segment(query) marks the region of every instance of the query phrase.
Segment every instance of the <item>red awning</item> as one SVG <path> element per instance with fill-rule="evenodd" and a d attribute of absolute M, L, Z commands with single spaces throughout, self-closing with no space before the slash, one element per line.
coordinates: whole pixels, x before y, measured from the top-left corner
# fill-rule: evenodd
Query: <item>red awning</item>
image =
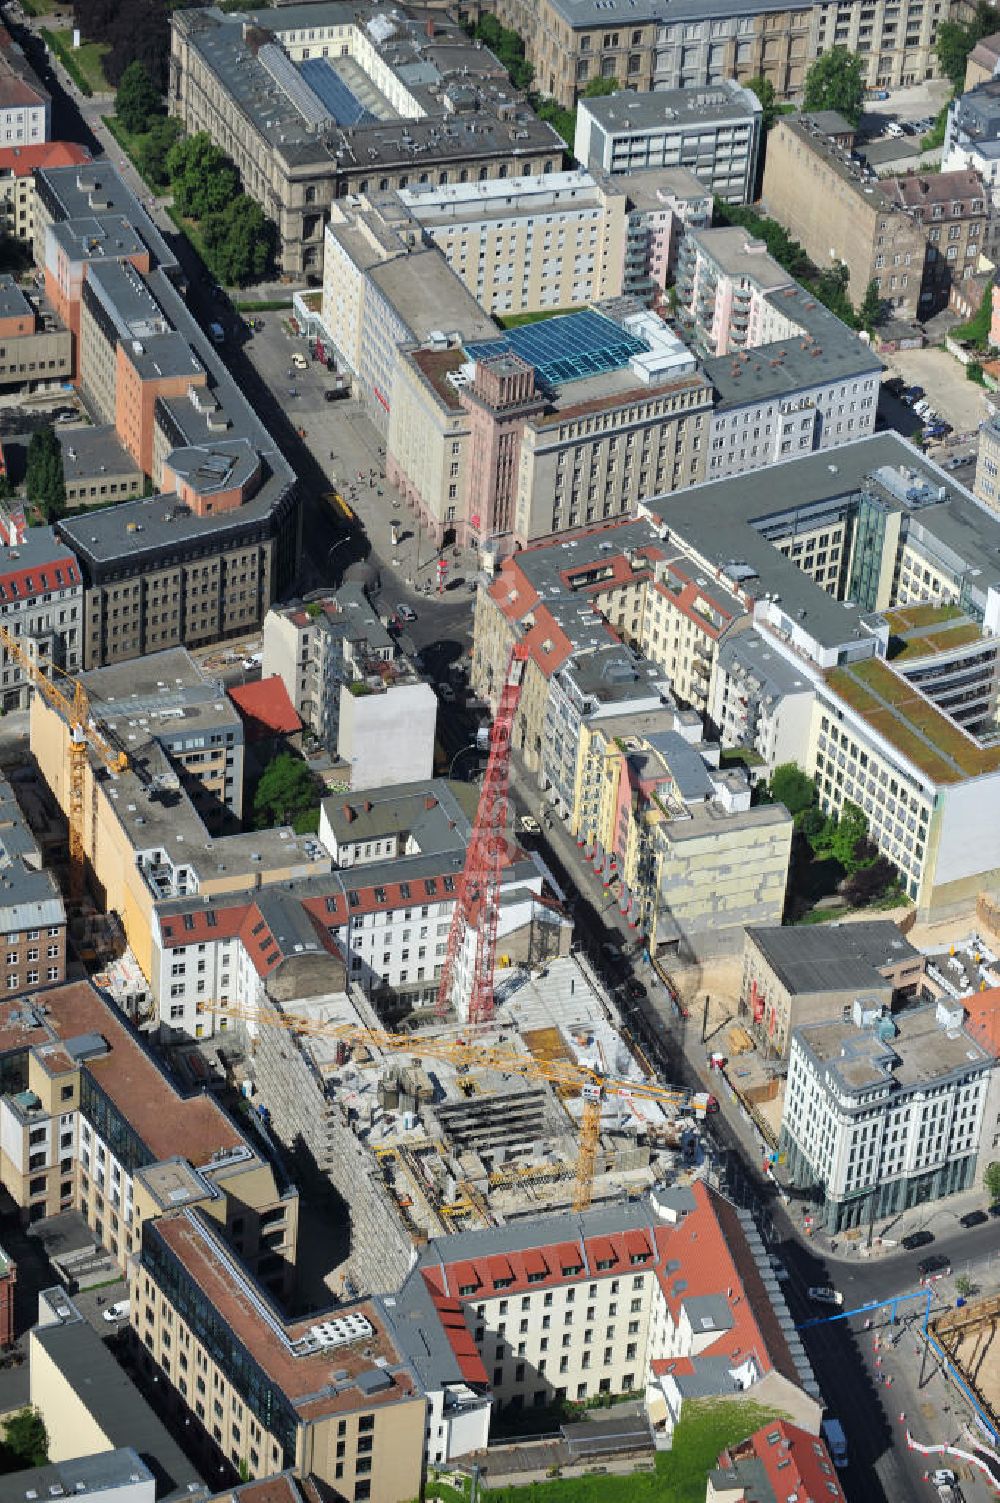
<path fill-rule="evenodd" d="M 523 1260 L 527 1275 L 545 1275 L 549 1272 L 548 1265 L 544 1256 L 537 1248 L 524 1251 Z"/>
<path fill-rule="evenodd" d="M 649 1241 L 646 1234 L 642 1230 L 635 1229 L 626 1232 L 624 1236 L 624 1242 L 626 1250 L 630 1258 L 643 1257 L 648 1257 L 650 1253 Z"/>

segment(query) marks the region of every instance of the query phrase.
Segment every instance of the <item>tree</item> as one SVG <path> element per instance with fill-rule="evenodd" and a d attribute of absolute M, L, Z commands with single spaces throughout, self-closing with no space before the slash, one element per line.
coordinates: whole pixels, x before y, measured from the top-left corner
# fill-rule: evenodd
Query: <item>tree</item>
<path fill-rule="evenodd" d="M 277 238 L 274 223 L 267 219 L 259 205 L 246 194 L 237 194 L 221 212 L 211 214 L 202 222 L 202 234 L 211 269 L 219 282 L 228 285 L 244 285 L 259 281 L 267 275 L 272 266 Z"/>
<path fill-rule="evenodd" d="M 126 130 L 134 134 L 145 132 L 149 127 L 153 116 L 160 111 L 161 99 L 142 62 L 134 61 L 125 69 L 118 86 L 115 102 L 115 113 Z"/>
<path fill-rule="evenodd" d="M 844 880 L 840 890 L 853 906 L 858 907 L 866 906 L 889 889 L 899 879 L 896 870 L 888 859 L 880 855 L 868 864 L 860 867 Z"/>
<path fill-rule="evenodd" d="M 169 154 L 183 134 L 183 128 L 179 120 L 173 117 L 159 116 L 152 121 L 148 131 L 139 141 L 136 151 L 136 158 L 142 175 L 152 187 L 166 187 L 170 181 L 167 165 Z"/>
<path fill-rule="evenodd" d="M 582 91 L 582 97 L 587 99 L 608 96 L 620 90 L 620 85 L 615 77 L 606 77 L 600 76 L 589 81 Z"/>
<path fill-rule="evenodd" d="M 994 32 L 1000 28 L 1000 12 L 985 0 L 979 0 L 972 20 L 965 24 L 953 21 L 944 21 L 937 28 L 935 51 L 942 71 L 952 84 L 956 92 L 962 91 L 964 84 L 968 55 L 981 38 Z"/>
<path fill-rule="evenodd" d="M 240 181 L 235 167 L 228 157 L 215 146 L 207 132 L 201 132 L 181 139 L 167 152 L 166 168 L 173 186 L 175 204 L 182 215 L 200 220 L 211 214 L 220 213 L 240 194 Z"/>
<path fill-rule="evenodd" d="M 963 1298 L 967 1298 L 974 1292 L 975 1286 L 971 1278 L 968 1274 L 959 1274 L 955 1280 L 955 1287 L 957 1294 Z"/>
<path fill-rule="evenodd" d="M 867 840 L 868 830 L 868 821 L 862 810 L 850 801 L 845 801 L 830 846 L 831 853 L 841 864 L 849 874 L 856 872 L 865 860 L 865 852 L 863 848 Z"/>
<path fill-rule="evenodd" d="M 28 449 L 26 464 L 26 487 L 28 500 L 40 508 L 47 520 L 51 520 L 64 509 L 66 500 L 64 478 L 62 450 L 54 429 L 46 426 L 32 434 Z"/>
<path fill-rule="evenodd" d="M 987 1166 L 984 1175 L 984 1186 L 992 1204 L 1000 1201 L 1000 1161 L 994 1161 Z"/>
<path fill-rule="evenodd" d="M 865 86 L 862 59 L 842 46 L 837 46 L 819 57 L 811 66 L 806 76 L 803 106 L 805 111 L 834 110 L 842 114 L 852 126 L 857 126 L 861 117 Z"/>
<path fill-rule="evenodd" d="M 315 781 L 306 763 L 292 753 L 283 753 L 273 760 L 260 778 L 253 801 L 254 822 L 258 829 L 287 823 L 311 810 L 317 804 L 317 791 Z"/>
<path fill-rule="evenodd" d="M 870 334 L 883 322 L 886 314 L 886 306 L 881 297 L 877 280 L 872 279 L 868 285 L 863 299 L 857 311 L 856 319 L 859 327 Z"/>
<path fill-rule="evenodd" d="M 771 129 L 777 118 L 777 98 L 773 83 L 770 79 L 759 76 L 749 80 L 746 85 L 757 97 L 762 107 L 762 129 L 766 133 Z"/>
<path fill-rule="evenodd" d="M 782 803 L 793 817 L 811 806 L 815 800 L 815 787 L 813 781 L 794 762 L 777 765 L 770 780 L 769 788 L 772 799 L 776 802 Z"/>
<path fill-rule="evenodd" d="M 817 298 L 844 323 L 850 328 L 856 327 L 857 320 L 847 292 L 850 276 L 848 267 L 842 262 L 837 262 L 818 275 L 813 282 L 813 290 Z"/>
<path fill-rule="evenodd" d="M 38 1411 L 31 1406 L 18 1411 L 5 1421 L 5 1433 L 2 1445 L 3 1463 L 12 1460 L 14 1464 L 9 1470 L 19 1470 L 45 1465 L 48 1461 L 48 1438 L 44 1422 Z"/>

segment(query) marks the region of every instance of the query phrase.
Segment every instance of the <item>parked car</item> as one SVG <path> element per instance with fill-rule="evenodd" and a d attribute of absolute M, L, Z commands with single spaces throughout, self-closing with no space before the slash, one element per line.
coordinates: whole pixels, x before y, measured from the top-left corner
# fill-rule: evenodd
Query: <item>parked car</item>
<path fill-rule="evenodd" d="M 919 385 L 912 385 L 904 391 L 904 398 L 908 400 L 912 403 L 915 403 L 925 396 L 924 388 Z"/>
<path fill-rule="evenodd" d="M 1000 1202 L 997 1202 L 988 1207 L 988 1214 L 994 1218 L 1000 1218 Z"/>
<path fill-rule="evenodd" d="M 923 1259 L 918 1265 L 921 1284 L 926 1284 L 951 1274 L 952 1268 L 950 1259 L 945 1254 L 936 1254 Z"/>
<path fill-rule="evenodd" d="M 786 1281 L 790 1278 L 790 1274 L 787 1268 L 781 1260 L 774 1254 L 769 1254 L 768 1259 L 769 1265 L 775 1276 L 780 1281 Z"/>
<path fill-rule="evenodd" d="M 902 137 L 904 133 L 902 125 L 896 121 L 891 121 L 885 126 L 884 134 L 886 137 L 895 139 Z"/>
<path fill-rule="evenodd" d="M 301 353 L 297 352 L 291 356 L 291 362 L 295 369 L 302 371 L 308 369 L 308 361 Z"/>
<path fill-rule="evenodd" d="M 411 623 L 417 621 L 417 614 L 413 608 L 407 604 L 403 603 L 398 606 L 397 613 L 400 620 L 407 623 Z"/>
<path fill-rule="evenodd" d="M 954 1485 L 957 1480 L 956 1474 L 953 1470 L 946 1468 L 941 1468 L 931 1471 L 929 1479 L 934 1486 L 950 1485 Z"/>
<path fill-rule="evenodd" d="M 523 833 L 537 834 L 541 830 L 538 821 L 532 815 L 521 815 L 518 820 L 518 829 Z"/>
<path fill-rule="evenodd" d="M 934 1241 L 934 1234 L 926 1229 L 906 1235 L 901 1240 L 901 1247 L 906 1250 L 913 1250 L 928 1245 Z"/>
<path fill-rule="evenodd" d="M 122 1300 L 114 1303 L 103 1310 L 102 1315 L 104 1320 L 110 1324 L 117 1324 L 128 1319 L 130 1314 L 130 1300 Z"/>
<path fill-rule="evenodd" d="M 816 1286 L 808 1289 L 807 1293 L 810 1300 L 822 1304 L 839 1307 L 843 1305 L 844 1297 L 842 1293 L 830 1286 Z"/>

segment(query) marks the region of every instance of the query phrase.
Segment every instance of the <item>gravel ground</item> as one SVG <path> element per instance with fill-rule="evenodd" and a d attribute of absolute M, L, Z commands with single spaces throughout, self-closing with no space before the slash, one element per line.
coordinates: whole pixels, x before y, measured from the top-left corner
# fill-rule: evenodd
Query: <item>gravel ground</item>
<path fill-rule="evenodd" d="M 925 349 L 901 351 L 886 357 L 887 366 L 911 385 L 920 385 L 928 393 L 936 411 L 950 423 L 956 432 L 973 432 L 990 413 L 989 394 L 981 387 L 967 379 L 964 367 L 951 355 L 941 348 L 931 347 Z"/>

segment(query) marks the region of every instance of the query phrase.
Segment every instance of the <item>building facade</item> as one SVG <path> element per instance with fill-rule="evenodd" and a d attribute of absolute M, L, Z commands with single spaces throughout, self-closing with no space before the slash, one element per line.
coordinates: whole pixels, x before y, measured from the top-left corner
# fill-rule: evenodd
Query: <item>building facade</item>
<path fill-rule="evenodd" d="M 891 1018 L 861 998 L 852 1005 L 848 1019 L 813 1023 L 793 1032 L 780 1139 L 791 1183 L 823 1189 L 822 1215 L 828 1232 L 836 1233 L 962 1192 L 974 1185 L 980 1137 L 995 1058 L 964 1029 L 965 1009 L 947 1001 L 907 1010 Z"/>
<path fill-rule="evenodd" d="M 34 147 L 49 140 L 51 132 L 51 98 L 30 66 L 21 48 L 13 39 L 5 26 L 0 26 L 0 141 L 4 147 Z"/>
<path fill-rule="evenodd" d="M 949 106 L 941 169 L 947 172 L 970 170 L 977 174 L 994 208 L 1000 207 L 1000 83 L 990 74 L 988 80 L 971 86 Z"/>
<path fill-rule="evenodd" d="M 624 175 L 640 170 L 685 167 L 708 189 L 725 202 L 746 203 L 755 198 L 762 131 L 762 108 L 756 94 L 729 78 L 710 87 L 667 89 L 638 94 L 628 88 L 608 96 L 582 100 L 577 108 L 574 154 L 583 167 Z"/>
<path fill-rule="evenodd" d="M 607 77 L 636 90 L 690 89 L 717 84 L 726 79 L 767 78 L 781 98 L 800 96 L 810 64 L 832 46 L 846 46 L 861 59 L 867 86 L 891 87 L 915 83 L 937 74 L 934 40 L 940 19 L 917 0 L 911 0 L 900 10 L 884 0 L 832 8 L 807 0 L 794 4 L 755 3 L 732 13 L 708 16 L 696 3 L 666 4 L 664 0 L 648 0 L 640 5 L 618 0 L 546 0 L 540 8 L 524 0 L 502 0 L 495 12 L 502 24 L 516 30 L 525 40 L 525 56 L 533 66 L 536 86 L 570 109 L 588 82 Z"/>
<path fill-rule="evenodd" d="M 318 278 L 322 273 L 324 224 L 333 203 L 345 196 L 431 183 L 465 183 L 557 171 L 564 145 L 552 127 L 542 123 L 512 87 L 505 70 L 487 50 L 475 45 L 438 9 L 428 16 L 397 11 L 388 30 L 375 6 L 355 11 L 334 0 L 307 10 L 266 9 L 256 13 L 257 27 L 269 33 L 263 48 L 256 33 L 247 37 L 242 17 L 204 11 L 172 18 L 168 105 L 190 134 L 203 130 L 234 160 L 246 190 L 278 226 L 283 271 Z"/>

